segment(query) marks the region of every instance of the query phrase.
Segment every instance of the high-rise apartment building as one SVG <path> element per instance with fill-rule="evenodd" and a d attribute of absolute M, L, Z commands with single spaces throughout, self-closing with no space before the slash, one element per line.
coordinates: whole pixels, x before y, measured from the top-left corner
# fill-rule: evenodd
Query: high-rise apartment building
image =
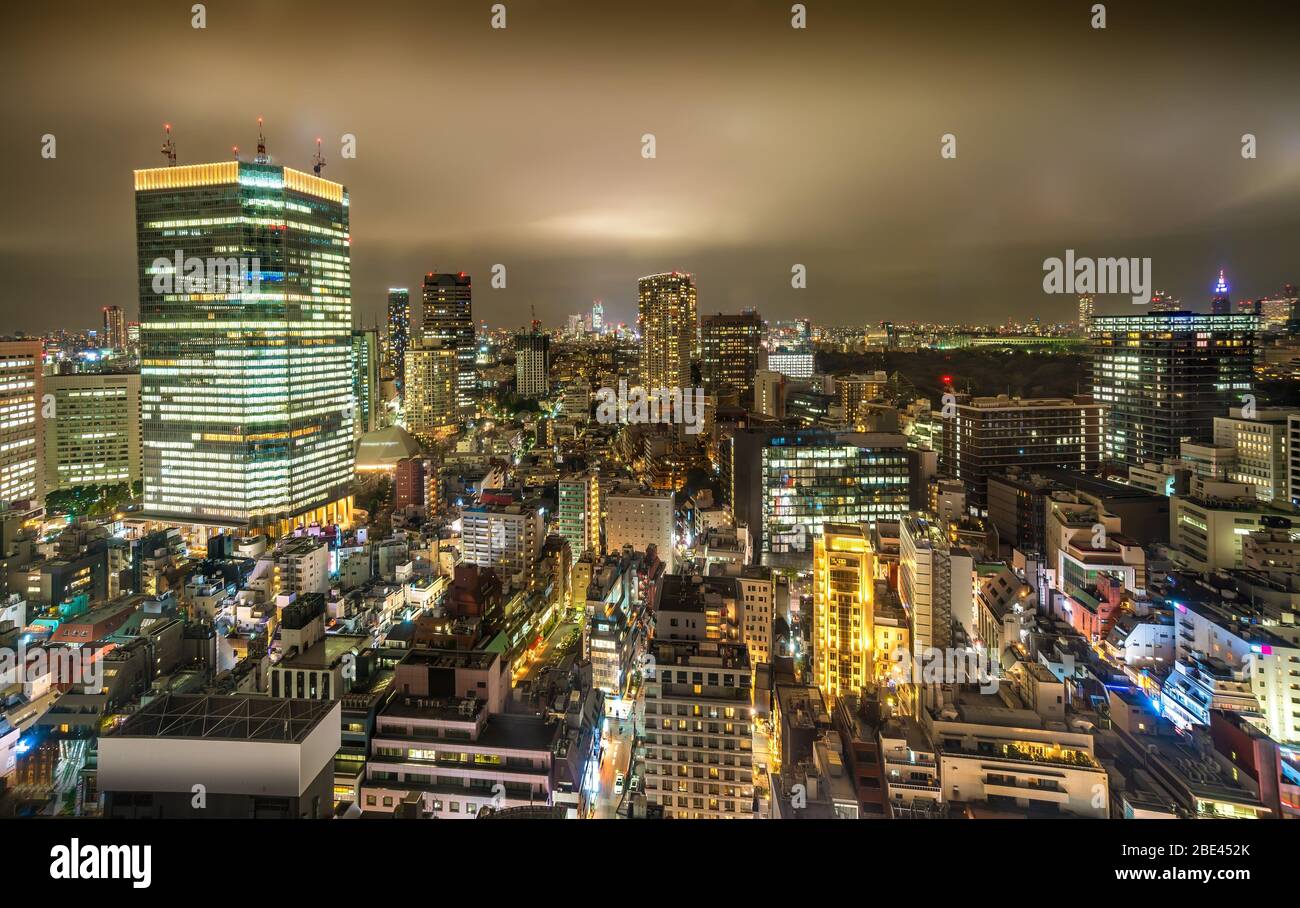
<path fill-rule="evenodd" d="M 379 356 L 379 337 L 377 329 L 361 329 L 352 331 L 352 387 L 354 407 L 354 423 L 357 436 L 380 428 L 380 413 L 379 390 L 380 379 Z"/>
<path fill-rule="evenodd" d="M 639 302 L 639 322 L 641 335 L 640 384 L 647 389 L 668 388 L 687 389 L 691 384 L 690 364 L 697 346 L 697 306 L 696 289 L 692 275 L 678 272 L 672 272 L 641 277 L 638 282 Z"/>
<path fill-rule="evenodd" d="M 1181 440 L 1210 437 L 1213 418 L 1242 403 L 1242 396 L 1252 390 L 1256 335 L 1260 317 L 1250 314 L 1208 315 L 1185 312 L 1152 312 L 1140 315 L 1093 317 L 1090 335 L 1090 367 L 1093 399 L 1108 408 L 1103 443 L 1103 458 L 1138 466 L 1179 458 Z"/>
<path fill-rule="evenodd" d="M 759 370 L 763 326 L 761 317 L 753 309 L 737 314 L 717 314 L 703 316 L 700 321 L 701 375 L 706 393 L 736 392 L 744 403 L 752 400 L 755 378 Z"/>
<path fill-rule="evenodd" d="M 557 532 L 569 542 L 575 562 L 587 549 L 597 553 L 601 552 L 600 531 L 601 498 L 598 474 L 592 472 L 560 479 L 558 483 Z"/>
<path fill-rule="evenodd" d="M 458 408 L 459 404 L 458 385 L 461 364 L 455 346 L 435 341 L 423 340 L 413 344 L 407 349 L 405 357 L 406 368 L 403 401 L 403 414 L 406 429 L 422 441 L 428 442 L 451 433 L 459 423 Z"/>
<path fill-rule="evenodd" d="M 46 492 L 83 486 L 134 483 L 141 478 L 140 375 L 133 373 L 78 373 L 46 376 L 44 380 L 45 393 L 53 397 L 50 413 L 44 420 L 44 455 Z"/>
<path fill-rule="evenodd" d="M 521 397 L 536 399 L 544 396 L 549 392 L 550 354 L 550 337 L 535 327 L 531 331 L 518 333 L 513 340 L 516 360 L 516 390 Z"/>
<path fill-rule="evenodd" d="M 647 802 L 661 805 L 667 819 L 753 819 L 753 764 L 751 702 L 752 668 L 745 645 L 697 639 L 674 639 L 667 629 L 659 628 L 649 646 L 654 672 L 645 679 L 645 785 Z"/>
<path fill-rule="evenodd" d="M 39 505 L 43 497 L 42 444 L 40 419 L 43 390 L 42 368 L 43 348 L 39 339 L 0 340 L 0 505 L 22 501 Z"/>
<path fill-rule="evenodd" d="M 1003 395 L 959 400 L 941 438 L 939 470 L 944 476 L 962 481 L 966 487 L 969 506 L 982 513 L 987 507 L 987 477 L 1005 472 L 1008 467 L 1069 469 L 1085 473 L 1095 472 L 1101 465 L 1105 408 L 1088 397 L 1023 399 Z"/>
<path fill-rule="evenodd" d="M 910 516 L 900 522 L 899 571 L 899 597 L 909 616 L 911 637 L 916 656 L 923 656 L 929 648 L 946 648 L 951 645 L 954 620 L 969 628 L 975 622 L 974 587 L 974 558 L 966 549 L 953 543 L 939 524 L 919 516 Z"/>
<path fill-rule="evenodd" d="M 102 310 L 103 320 L 103 331 L 101 347 L 115 351 L 126 351 L 128 344 L 126 323 L 124 313 L 120 306 L 104 306 Z"/>
<path fill-rule="evenodd" d="M 463 272 L 453 273 L 431 273 L 424 277 L 423 288 L 422 339 L 441 343 L 455 350 L 457 362 L 456 398 L 457 402 L 457 415 L 460 420 L 473 418 L 476 408 L 475 333 L 472 312 L 470 276 Z"/>
<path fill-rule="evenodd" d="M 504 506 L 488 505 L 464 508 L 462 514 L 462 535 L 463 561 L 481 566 L 493 568 L 503 580 L 513 578 L 521 586 L 532 574 L 543 542 L 544 524 L 537 507 L 526 504 L 513 504 Z"/>
<path fill-rule="evenodd" d="M 814 682 L 830 703 L 849 694 L 858 694 L 873 680 L 873 603 L 875 574 L 874 554 L 867 531 L 862 525 L 827 523 L 814 543 L 813 570 L 813 631 L 812 638 Z"/>
<path fill-rule="evenodd" d="M 389 288 L 388 293 L 387 318 L 387 332 L 385 350 L 387 370 L 395 379 L 399 387 L 403 386 L 405 373 L 405 354 L 411 343 L 411 310 L 409 288 Z"/>
<path fill-rule="evenodd" d="M 262 144 L 255 160 L 135 170 L 141 328 L 141 415 L 144 452 L 144 510 L 149 516 L 198 524 L 257 527 L 281 533 L 302 522 L 349 520 L 353 463 L 349 198 L 343 185 L 270 162 Z"/>

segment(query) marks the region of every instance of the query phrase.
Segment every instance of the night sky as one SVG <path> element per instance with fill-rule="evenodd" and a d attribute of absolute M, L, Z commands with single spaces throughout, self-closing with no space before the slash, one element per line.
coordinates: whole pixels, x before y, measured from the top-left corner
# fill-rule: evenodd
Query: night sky
<path fill-rule="evenodd" d="M 324 139 L 325 174 L 351 191 L 353 294 L 358 325 L 380 319 L 388 286 L 417 287 L 426 270 L 465 270 L 475 276 L 475 316 L 494 326 L 523 325 L 531 307 L 550 326 L 604 298 L 608 321 L 634 320 L 636 277 L 673 268 L 697 274 L 700 313 L 756 306 L 769 320 L 806 315 L 818 322 L 1074 320 L 1074 299 L 1042 293 L 1042 260 L 1072 247 L 1081 255 L 1152 257 L 1155 285 L 1205 310 L 1217 269 L 1226 267 L 1234 298 L 1260 296 L 1300 276 L 1300 62 L 1295 15 L 1278 3 L 1107 3 L 1107 29 L 1090 28 L 1090 2 L 897 4 L 808 2 L 808 29 L 790 28 L 790 2 L 506 0 L 508 28 L 493 30 L 488 0 L 397 2 L 209 2 L 206 30 L 191 28 L 190 2 L 51 2 L 1 12 L 4 207 L 0 214 L 0 333 L 96 326 L 101 305 L 118 304 L 137 316 L 132 169 L 162 165 L 162 123 L 172 122 L 181 164 L 226 160 L 235 144 L 251 156 L 261 115 L 274 161 L 309 170 L 316 136 Z M 1118 295 L 1098 301 L 1101 312 L 1141 311 Z M 808 290 L 789 287 L 794 263 L 808 266 Z M 1241 135 L 1257 135 L 1258 159 L 1242 160 Z M 957 159 L 940 159 L 940 136 L 957 136 Z M 508 288 L 490 289 L 489 269 L 506 264 Z M 340 136 L 356 135 L 357 159 L 340 159 Z M 57 136 L 57 159 L 41 159 L 41 135 Z M 641 157 L 642 134 L 655 134 L 657 158 Z"/>

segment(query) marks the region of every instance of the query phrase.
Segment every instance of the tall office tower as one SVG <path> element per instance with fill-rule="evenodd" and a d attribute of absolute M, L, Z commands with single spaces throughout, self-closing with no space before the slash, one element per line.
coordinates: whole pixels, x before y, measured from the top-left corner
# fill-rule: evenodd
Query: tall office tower
<path fill-rule="evenodd" d="M 118 306 L 106 306 L 102 308 L 103 320 L 103 336 L 102 347 L 116 351 L 126 351 L 128 344 L 125 317 L 122 309 Z"/>
<path fill-rule="evenodd" d="M 753 309 L 737 314 L 716 314 L 702 317 L 700 323 L 701 361 L 701 375 L 706 392 L 715 393 L 730 391 L 738 393 L 743 401 L 751 400 L 756 376 L 761 367 L 760 357 L 763 328 L 761 317 Z"/>
<path fill-rule="evenodd" d="M 634 551 L 644 552 L 651 543 L 656 547 L 658 558 L 667 565 L 666 570 L 671 573 L 675 568 L 675 552 L 673 542 L 675 526 L 674 495 L 670 492 L 645 492 L 634 490 L 610 491 L 604 496 L 606 537 L 605 548 L 609 554 L 618 554 L 625 545 L 631 545 Z"/>
<path fill-rule="evenodd" d="M 1083 395 L 1072 398 L 1017 398 L 1002 395 L 958 400 L 954 413 L 941 437 L 939 464 L 940 474 L 964 482 L 970 506 L 981 513 L 987 508 L 987 480 L 989 475 L 1003 473 L 1008 467 L 1049 467 L 1092 473 L 1101 466 L 1106 407 Z"/>
<path fill-rule="evenodd" d="M 418 438 L 427 443 L 450 434 L 459 423 L 458 406 L 458 378 L 461 366 L 457 349 L 451 345 L 429 340 L 422 340 L 410 345 L 405 354 L 405 389 L 403 399 L 403 411 L 406 429 Z"/>
<path fill-rule="evenodd" d="M 0 507 L 15 502 L 30 502 L 37 508 L 43 499 L 42 447 L 40 414 L 43 391 L 42 366 L 43 348 L 40 339 L 0 340 Z"/>
<path fill-rule="evenodd" d="M 641 277 L 638 282 L 639 296 L 639 320 L 641 336 L 640 372 L 639 383 L 647 389 L 668 388 L 686 389 L 691 386 L 691 363 L 697 343 L 697 308 L 695 284 L 692 275 L 676 272 Z"/>
<path fill-rule="evenodd" d="M 920 658 L 930 647 L 945 648 L 951 646 L 954 620 L 969 629 L 974 623 L 974 557 L 967 549 L 953 543 L 938 524 L 918 516 L 910 516 L 900 522 L 899 569 L 898 593 L 911 621 L 910 632 L 915 654 Z"/>
<path fill-rule="evenodd" d="M 848 694 L 858 694 L 873 681 L 873 637 L 874 553 L 866 530 L 862 525 L 827 523 L 814 543 L 813 568 L 813 631 L 812 638 L 814 682 L 830 703 Z"/>
<path fill-rule="evenodd" d="M 1094 296 L 1087 294 L 1081 294 L 1078 298 L 1078 326 L 1082 334 L 1086 337 L 1089 330 L 1090 322 L 1094 314 Z"/>
<path fill-rule="evenodd" d="M 436 341 L 455 349 L 458 366 L 456 390 L 457 396 L 457 416 L 460 422 L 474 417 L 476 410 L 475 332 L 472 313 L 470 276 L 464 273 L 446 274 L 431 272 L 424 277 L 423 288 L 422 338 L 426 340 Z"/>
<path fill-rule="evenodd" d="M 255 160 L 135 170 L 141 325 L 141 405 L 145 512 L 150 516 L 184 522 L 258 528 L 278 534 L 306 522 L 345 522 L 350 519 L 353 466 L 349 197 L 343 185 L 270 162 L 262 142 Z"/>
<path fill-rule="evenodd" d="M 590 318 L 592 331 L 596 333 L 601 333 L 604 325 L 604 309 L 602 300 L 595 300 L 591 308 Z"/>
<path fill-rule="evenodd" d="M 521 397 L 533 399 L 543 397 L 549 392 L 550 354 L 550 337 L 535 327 L 530 331 L 517 334 L 514 340 L 514 345 L 516 360 L 516 390 Z"/>
<path fill-rule="evenodd" d="M 378 328 L 352 330 L 352 390 L 355 409 L 354 414 L 355 434 L 360 435 L 380 428 L 379 386 L 380 382 L 379 353 L 379 337 Z"/>
<path fill-rule="evenodd" d="M 1259 317 L 1250 314 L 1206 315 L 1183 311 L 1123 316 L 1094 316 L 1090 337 L 1090 368 L 1093 399 L 1109 407 L 1103 442 L 1103 458 L 1137 466 L 1179 458 L 1181 440 L 1210 437 L 1213 418 L 1242 403 L 1242 396 L 1253 389 L 1253 373 Z"/>
<path fill-rule="evenodd" d="M 558 483 L 557 532 L 569 542 L 575 562 L 585 551 L 590 550 L 598 554 L 601 550 L 600 537 L 600 520 L 601 506 L 599 480 L 598 474 L 592 472 L 560 479 Z"/>
<path fill-rule="evenodd" d="M 52 414 L 44 419 L 45 492 L 81 486 L 132 483 L 141 480 L 140 374 L 136 372 L 112 373 L 53 374 L 44 378 L 44 392 L 53 397 Z"/>
<path fill-rule="evenodd" d="M 898 434 L 837 432 L 815 429 L 745 429 L 736 431 L 731 438 L 731 499 L 736 522 L 748 526 L 762 564 L 771 567 L 809 568 L 814 540 L 826 523 L 864 523 L 872 525 L 881 520 L 898 520 L 919 503 L 920 453 L 908 449 L 906 437 Z"/>
<path fill-rule="evenodd" d="M 1218 315 L 1224 315 L 1231 314 L 1232 310 L 1229 287 L 1226 281 L 1224 270 L 1220 269 L 1216 284 L 1213 289 L 1213 296 L 1211 300 L 1211 314 Z"/>
<path fill-rule="evenodd" d="M 411 342 L 411 310 L 409 288 L 389 288 L 388 293 L 387 324 L 387 334 L 385 351 L 387 370 L 394 378 L 399 388 L 403 386 L 405 373 L 405 356 Z"/>

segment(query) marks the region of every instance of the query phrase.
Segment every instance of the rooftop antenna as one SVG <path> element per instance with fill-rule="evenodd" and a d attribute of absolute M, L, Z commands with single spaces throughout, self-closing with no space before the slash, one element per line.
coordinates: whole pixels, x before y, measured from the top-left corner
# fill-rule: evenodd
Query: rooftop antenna
<path fill-rule="evenodd" d="M 321 151 L 321 140 L 319 137 L 316 141 L 317 147 L 316 152 L 313 158 L 313 171 L 319 178 L 326 162 Z"/>
<path fill-rule="evenodd" d="M 234 160 L 239 161 L 239 150 L 237 145 L 232 147 Z"/>
<path fill-rule="evenodd" d="M 263 133 L 263 118 L 259 116 L 258 121 L 259 130 L 257 150 L 257 154 L 255 158 L 255 163 L 262 164 L 270 164 L 270 158 L 266 150 L 266 142 Z"/>
<path fill-rule="evenodd" d="M 169 168 L 177 165 L 177 155 L 175 145 L 171 135 L 171 129 L 170 124 L 165 124 L 165 140 L 160 151 L 167 159 Z"/>

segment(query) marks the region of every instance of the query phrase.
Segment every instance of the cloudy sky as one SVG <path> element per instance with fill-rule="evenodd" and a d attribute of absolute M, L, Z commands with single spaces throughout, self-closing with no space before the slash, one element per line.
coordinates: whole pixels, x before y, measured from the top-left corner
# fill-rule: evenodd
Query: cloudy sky
<path fill-rule="evenodd" d="M 132 169 L 160 165 L 161 124 L 171 122 L 182 164 L 227 159 L 233 144 L 251 153 L 262 115 L 273 160 L 307 170 L 317 136 L 323 138 L 327 175 L 351 191 L 354 302 L 359 324 L 379 319 L 388 286 L 417 286 L 425 270 L 465 270 L 475 276 L 475 315 L 494 326 L 523 325 L 531 306 L 553 326 L 602 297 L 609 319 L 633 320 L 636 276 L 675 268 L 697 274 L 701 313 L 755 306 L 770 320 L 804 315 L 831 325 L 915 320 L 1073 319 L 1073 300 L 1042 293 L 1043 259 L 1073 247 L 1079 255 L 1152 257 L 1155 286 L 1204 309 L 1217 268 L 1226 267 L 1234 296 L 1261 296 L 1300 276 L 1300 66 L 1294 16 L 1283 4 L 1111 2 L 1105 31 L 1090 28 L 1091 2 L 950 3 L 807 0 L 807 29 L 791 29 L 788 0 L 507 0 L 507 29 L 493 30 L 488 0 L 208 2 L 206 29 L 191 28 L 190 2 L 49 2 L 1 12 L 4 210 L 0 213 L 0 333 L 92 326 L 106 303 L 136 312 Z M 507 265 L 507 289 L 489 289 L 494 263 Z M 1257 136 L 1258 158 L 1242 159 L 1242 133 Z M 808 268 L 807 290 L 789 287 L 796 262 Z M 41 159 L 41 136 L 57 136 L 57 158 Z M 1102 311 L 1132 311 L 1126 297 L 1103 298 Z M 342 135 L 356 135 L 357 158 L 340 158 Z M 957 158 L 939 156 L 944 133 L 956 135 Z M 645 133 L 655 135 L 656 158 L 641 156 Z"/>

